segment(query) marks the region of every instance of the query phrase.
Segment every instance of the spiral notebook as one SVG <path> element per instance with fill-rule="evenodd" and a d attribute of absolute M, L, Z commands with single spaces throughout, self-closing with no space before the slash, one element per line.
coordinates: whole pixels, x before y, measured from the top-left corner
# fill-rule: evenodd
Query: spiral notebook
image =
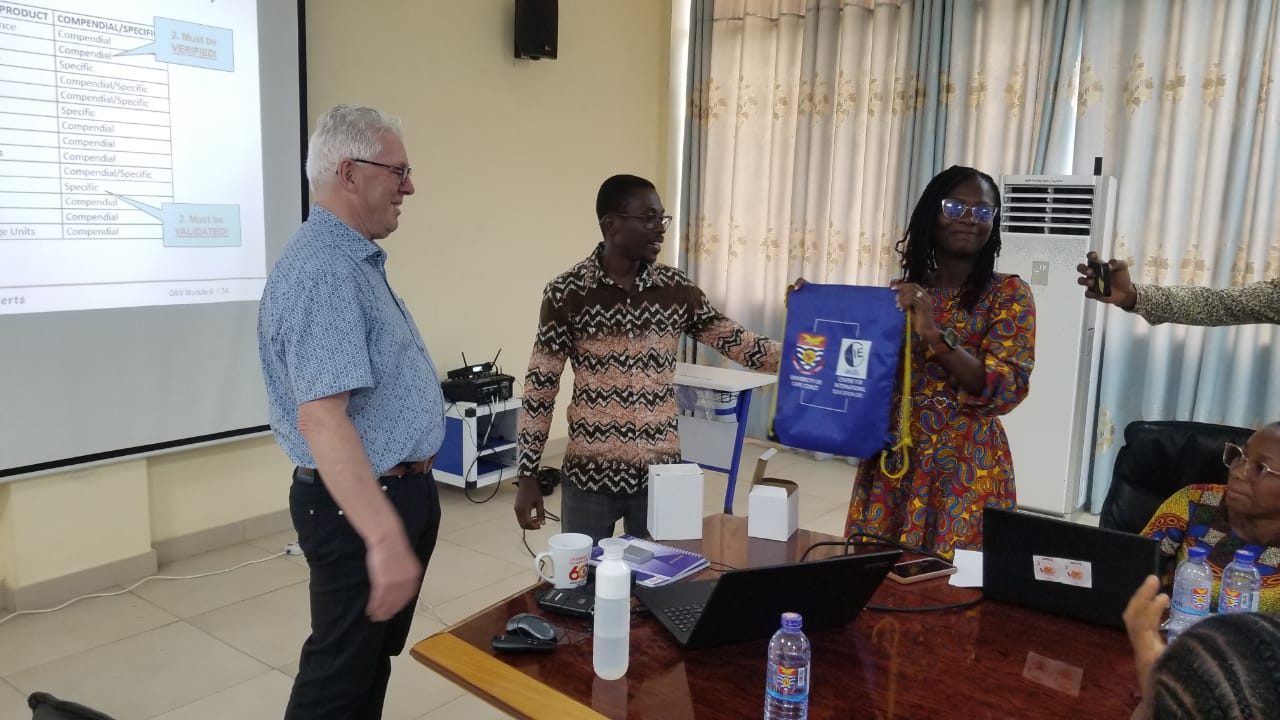
<path fill-rule="evenodd" d="M 618 536 L 634 546 L 651 552 L 653 556 L 641 563 L 624 557 L 623 562 L 629 567 L 637 584 L 647 587 L 661 586 L 695 573 L 707 567 L 709 563 L 703 556 L 698 553 L 626 535 Z M 599 565 L 604 551 L 598 546 L 593 547 L 589 561 L 590 565 Z"/>

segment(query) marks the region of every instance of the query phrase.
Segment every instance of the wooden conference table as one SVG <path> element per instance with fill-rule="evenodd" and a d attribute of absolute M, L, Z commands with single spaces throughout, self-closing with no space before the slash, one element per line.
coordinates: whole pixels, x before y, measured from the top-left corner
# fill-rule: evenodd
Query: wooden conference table
<path fill-rule="evenodd" d="M 1124 631 L 1100 627 L 989 600 L 967 610 L 915 613 L 864 611 L 847 627 L 807 633 L 813 645 L 810 720 L 866 718 L 914 720 L 920 718 L 1127 718 L 1137 703 L 1136 676 Z M 605 682 L 593 674 L 591 623 L 540 610 L 532 596 L 539 584 L 414 645 L 413 656 L 497 707 L 522 718 L 742 719 L 761 716 L 767 640 L 683 652 L 661 625 L 648 614 L 632 621 L 629 670 L 623 679 Z M 716 514 L 705 519 L 702 541 L 671 542 L 737 568 L 795 561 L 813 543 L 833 537 L 801 530 L 786 543 L 747 538 L 745 518 Z M 550 654 L 496 654 L 489 645 L 511 615 L 535 611 L 562 629 L 560 645 Z M 904 608 L 962 601 L 977 598 L 977 590 L 951 587 L 944 578 L 908 585 L 885 581 L 871 603 Z M 840 548 L 818 548 L 809 557 L 839 554 Z"/>

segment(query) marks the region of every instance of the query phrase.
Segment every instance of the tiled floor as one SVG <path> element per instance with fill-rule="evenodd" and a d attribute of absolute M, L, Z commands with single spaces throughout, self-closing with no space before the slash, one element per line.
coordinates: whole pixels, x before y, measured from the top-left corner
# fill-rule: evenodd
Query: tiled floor
<path fill-rule="evenodd" d="M 0 625 L 0 720 L 30 719 L 24 697 L 40 689 L 91 706 L 124 720 L 186 720 L 281 718 L 296 668 L 299 648 L 308 631 L 305 561 L 296 557 L 280 557 L 208 579 L 149 582 L 122 596 L 87 600 L 52 614 L 22 616 Z M 443 517 L 439 543 L 429 567 L 409 642 L 415 642 L 533 583 L 536 578 L 512 511 L 513 489 L 508 483 L 490 503 L 474 504 L 459 489 L 441 485 Z M 395 660 L 384 716 L 388 720 L 458 720 L 503 718 L 507 716 L 416 662 L 406 653 Z M 800 481 L 800 526 L 833 534 L 842 532 L 854 467 L 840 460 L 817 461 L 809 457 L 783 452 L 770 463 L 770 474 Z M 295 536 L 283 533 L 178 561 L 161 568 L 161 574 L 186 575 L 226 568 L 280 551 Z M 705 511 L 716 512 L 722 507 L 726 476 L 707 473 Z M 760 447 L 748 447 L 734 512 L 745 515 L 747 498 L 744 488 Z M 558 525 L 528 535 L 529 546 L 540 550 Z M 559 510 L 558 492 L 546 504 L 553 513 Z M 486 496 L 489 487 L 473 494 Z"/>

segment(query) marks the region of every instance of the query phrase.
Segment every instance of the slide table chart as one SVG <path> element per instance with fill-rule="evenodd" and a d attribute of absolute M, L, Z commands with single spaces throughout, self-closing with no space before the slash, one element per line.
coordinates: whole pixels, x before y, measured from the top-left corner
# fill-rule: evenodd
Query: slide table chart
<path fill-rule="evenodd" d="M 56 240 L 93 238 L 126 240 L 162 238 L 163 228 L 147 213 L 124 200 L 121 195 L 154 207 L 173 200 L 173 189 L 168 64 L 158 62 L 153 55 L 120 55 L 155 42 L 153 26 L 20 4 L 0 3 L 0 181 L 0 206 L 6 219 L 0 226 L 0 239 Z"/>

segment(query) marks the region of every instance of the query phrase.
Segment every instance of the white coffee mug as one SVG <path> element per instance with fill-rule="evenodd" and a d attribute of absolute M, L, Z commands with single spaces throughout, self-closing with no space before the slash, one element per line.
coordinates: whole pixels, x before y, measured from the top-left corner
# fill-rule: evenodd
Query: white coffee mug
<path fill-rule="evenodd" d="M 593 543 L 590 536 L 578 533 L 560 533 L 550 537 L 548 543 L 550 550 L 539 553 L 534 560 L 534 566 L 540 577 L 561 589 L 583 586 L 588 579 L 588 561 Z M 542 571 L 543 559 L 550 559 L 553 573 L 549 576 Z"/>

